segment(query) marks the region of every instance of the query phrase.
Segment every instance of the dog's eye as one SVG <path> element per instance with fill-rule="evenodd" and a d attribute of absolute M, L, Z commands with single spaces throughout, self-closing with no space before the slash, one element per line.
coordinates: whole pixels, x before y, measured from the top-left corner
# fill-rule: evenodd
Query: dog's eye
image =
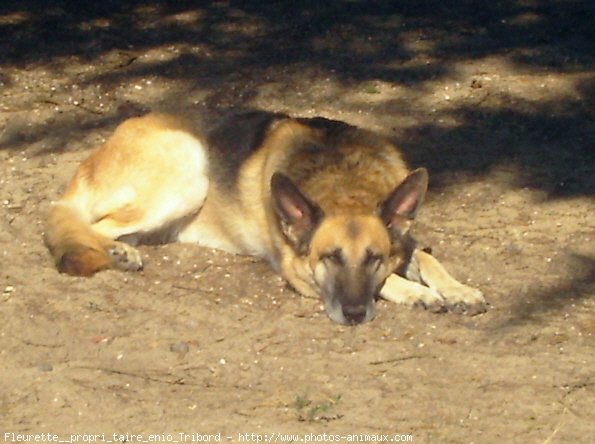
<path fill-rule="evenodd" d="M 321 260 L 325 261 L 325 262 L 340 266 L 343 266 L 345 263 L 342 253 L 340 249 L 337 249 L 330 252 L 326 253 L 321 256 Z"/>
<path fill-rule="evenodd" d="M 364 259 L 363 265 L 368 268 L 376 269 L 379 267 L 383 260 L 383 256 L 379 254 L 377 254 L 369 250 L 368 250 Z"/>

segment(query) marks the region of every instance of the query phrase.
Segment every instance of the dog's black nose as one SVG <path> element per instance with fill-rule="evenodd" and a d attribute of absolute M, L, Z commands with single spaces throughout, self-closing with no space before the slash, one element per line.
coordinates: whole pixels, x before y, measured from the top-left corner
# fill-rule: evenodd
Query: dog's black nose
<path fill-rule="evenodd" d="M 342 307 L 342 311 L 344 316 L 348 323 L 355 324 L 361 323 L 365 319 L 367 310 L 365 305 L 347 305 Z"/>

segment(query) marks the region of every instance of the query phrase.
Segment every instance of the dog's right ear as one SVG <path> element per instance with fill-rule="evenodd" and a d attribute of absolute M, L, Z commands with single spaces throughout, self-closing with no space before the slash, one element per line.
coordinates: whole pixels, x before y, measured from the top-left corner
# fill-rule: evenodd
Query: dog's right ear
<path fill-rule="evenodd" d="M 281 229 L 284 234 L 298 254 L 302 255 L 307 254 L 310 240 L 314 231 L 322 220 L 324 214 L 321 208 L 317 205 L 309 200 L 286 175 L 276 172 L 271 179 L 271 193 L 273 206 L 279 220 Z"/>

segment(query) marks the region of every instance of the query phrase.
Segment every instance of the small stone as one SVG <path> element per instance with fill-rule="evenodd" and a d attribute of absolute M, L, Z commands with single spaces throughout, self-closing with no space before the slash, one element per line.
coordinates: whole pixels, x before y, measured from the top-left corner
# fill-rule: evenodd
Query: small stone
<path fill-rule="evenodd" d="M 42 372 L 49 372 L 53 370 L 53 366 L 49 363 L 42 363 L 38 365 L 37 369 Z"/>
<path fill-rule="evenodd" d="M 176 353 L 187 353 L 189 350 L 189 344 L 186 342 L 179 342 L 170 345 L 170 351 Z"/>

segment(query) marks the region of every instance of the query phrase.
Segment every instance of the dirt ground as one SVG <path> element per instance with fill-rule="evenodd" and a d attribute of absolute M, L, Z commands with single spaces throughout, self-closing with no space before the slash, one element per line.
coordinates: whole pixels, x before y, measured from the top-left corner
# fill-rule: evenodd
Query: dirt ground
<path fill-rule="evenodd" d="M 22 0 L 0 4 L 0 440 L 14 442 L 26 439 L 4 433 L 56 433 L 66 442 L 71 434 L 99 433 L 106 442 L 135 442 L 134 433 L 185 442 L 179 433 L 220 433 L 223 441 L 241 442 L 245 432 L 252 438 L 285 441 L 284 432 L 322 441 L 333 435 L 369 434 L 393 443 L 395 434 L 412 434 L 413 442 L 480 443 L 595 443 L 595 9 L 591 1 L 506 0 L 497 2 L 337 1 L 332 2 L 66 1 L 47 2 Z M 50 200 L 56 199 L 77 166 L 125 117 L 156 109 L 188 113 L 208 127 L 231 110 L 252 108 L 339 119 L 386 134 L 402 148 L 411 165 L 429 167 L 432 187 L 416 229 L 417 236 L 460 279 L 483 290 L 491 305 L 487 313 L 473 317 L 429 313 L 380 301 L 375 321 L 356 327 L 338 326 L 324 316 L 319 302 L 298 296 L 261 262 L 182 244 L 140 247 L 147 267 L 140 273 L 105 272 L 87 280 L 58 275 L 42 242 L 44 219 Z"/>

